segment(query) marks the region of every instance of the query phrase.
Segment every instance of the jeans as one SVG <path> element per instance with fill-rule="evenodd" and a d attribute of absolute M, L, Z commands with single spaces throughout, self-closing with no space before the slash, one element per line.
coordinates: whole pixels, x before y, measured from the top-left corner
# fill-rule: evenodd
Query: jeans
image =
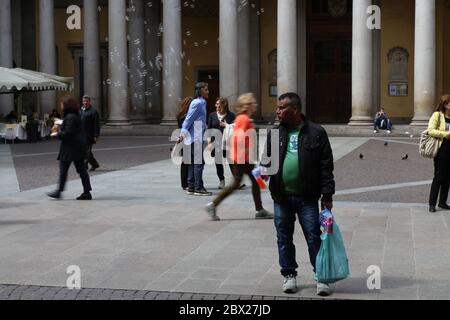
<path fill-rule="evenodd" d="M 83 192 L 86 193 L 90 192 L 92 190 L 90 182 L 90 179 L 85 166 L 84 161 L 85 160 L 76 160 L 78 161 L 73 161 L 77 172 L 80 176 L 82 182 L 83 188 Z M 68 173 L 68 171 L 70 167 L 72 161 L 60 161 L 59 164 L 60 164 L 60 168 L 59 185 L 58 189 L 60 192 L 64 191 Z"/>
<path fill-rule="evenodd" d="M 200 190 L 204 189 L 204 186 L 202 177 L 204 168 L 203 151 L 203 145 L 199 143 L 193 143 L 191 146 L 191 162 L 188 168 L 188 189 Z"/>
<path fill-rule="evenodd" d="M 385 129 L 391 131 L 392 127 L 392 123 L 390 119 L 389 118 L 385 118 L 381 117 L 382 118 L 375 119 L 374 124 L 374 130 L 381 129 Z"/>
<path fill-rule="evenodd" d="M 274 223 L 276 228 L 279 257 L 279 262 L 282 276 L 292 275 L 296 276 L 298 265 L 296 261 L 296 250 L 293 241 L 293 236 L 295 227 L 296 215 L 302 228 L 308 247 L 309 255 L 311 264 L 315 274 L 316 258 L 321 246 L 321 233 L 319 219 L 319 207 L 317 201 L 311 202 L 304 201 L 302 197 L 298 196 L 286 196 L 282 203 L 274 202 L 274 213 L 275 211 Z"/>

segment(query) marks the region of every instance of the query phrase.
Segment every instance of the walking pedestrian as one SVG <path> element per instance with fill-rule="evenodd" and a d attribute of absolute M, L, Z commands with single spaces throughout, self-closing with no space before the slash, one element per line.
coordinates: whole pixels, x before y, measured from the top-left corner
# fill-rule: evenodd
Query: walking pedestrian
<path fill-rule="evenodd" d="M 177 142 L 178 143 L 184 142 L 184 144 L 190 146 L 191 156 L 190 163 L 188 169 L 188 190 L 186 191 L 188 195 L 205 196 L 209 196 L 213 195 L 204 188 L 203 178 L 204 161 L 203 156 L 204 135 L 207 125 L 207 101 L 209 94 L 208 84 L 204 82 L 200 82 L 196 84 L 195 89 L 194 99 L 191 103 L 187 114 L 182 126 L 181 134 Z"/>
<path fill-rule="evenodd" d="M 178 128 L 181 129 L 184 121 L 186 117 L 189 107 L 193 99 L 192 97 L 188 97 L 184 98 L 180 105 L 180 108 L 178 113 L 176 117 L 178 125 Z M 190 166 L 182 161 L 180 168 L 180 172 L 181 184 L 183 190 L 187 190 L 188 188 L 188 167 Z M 183 150 L 181 150 L 181 156 L 183 156 Z"/>
<path fill-rule="evenodd" d="M 63 121 L 61 125 L 55 125 L 52 129 L 51 136 L 61 140 L 60 148 L 58 156 L 59 164 L 59 179 L 58 188 L 54 191 L 46 194 L 50 197 L 57 199 L 61 198 L 61 194 L 65 189 L 66 182 L 69 168 L 73 161 L 77 172 L 80 176 L 83 187 L 83 192 L 76 200 L 91 200 L 92 196 L 90 192 L 92 190 L 88 173 L 84 163 L 86 152 L 86 144 L 84 131 L 82 127 L 82 123 L 77 102 L 73 97 L 67 96 L 62 99 L 61 104 L 61 110 L 63 114 Z"/>
<path fill-rule="evenodd" d="M 91 106 L 91 100 L 89 95 L 83 96 L 81 112 L 81 118 L 86 139 L 87 147 L 86 159 L 85 161 L 86 169 L 88 169 L 88 162 L 91 166 L 90 171 L 94 171 L 99 168 L 99 164 L 95 158 L 93 154 L 92 149 L 93 145 L 97 143 L 100 133 L 100 124 L 99 115 L 95 108 Z"/>
<path fill-rule="evenodd" d="M 450 107 L 450 95 L 443 95 L 440 99 L 440 101 L 436 111 L 430 118 L 428 126 L 428 134 L 431 136 L 439 139 L 439 149 L 434 161 L 434 178 L 431 187 L 429 199 L 429 212 L 436 212 L 436 206 L 439 194 L 439 200 L 438 207 L 446 210 L 450 210 L 450 206 L 447 205 L 448 194 L 450 187 Z"/>
<path fill-rule="evenodd" d="M 219 130 L 223 134 L 224 130 L 227 125 L 231 125 L 235 119 L 235 114 L 229 110 L 229 103 L 227 98 L 218 97 L 215 106 L 217 111 L 210 114 L 208 120 L 208 129 L 215 129 Z M 218 188 L 222 190 L 225 186 L 224 166 L 221 161 L 219 164 L 216 160 L 216 172 L 219 179 L 219 184 Z M 214 143 L 214 137 L 207 141 L 210 145 Z M 222 155 L 216 155 L 224 157 L 222 159 L 226 157 L 226 151 L 222 150 Z M 212 152 L 212 157 L 216 157 L 215 148 Z M 231 171 L 231 165 L 230 168 Z"/>
<path fill-rule="evenodd" d="M 256 210 L 255 219 L 272 219 L 274 215 L 264 209 L 262 204 L 260 188 L 252 173 L 254 166 L 250 161 L 250 154 L 253 148 L 256 148 L 251 134 L 248 130 L 254 130 L 255 128 L 250 119 L 251 114 L 256 111 L 257 104 L 256 99 L 253 93 L 247 93 L 238 97 L 235 108 L 237 116 L 234 123 L 235 124 L 233 132 L 231 151 L 232 169 L 234 178 L 232 183 L 224 188 L 216 197 L 212 202 L 206 205 L 206 210 L 211 220 L 216 221 L 220 220 L 216 212 L 217 208 L 221 202 L 241 186 L 241 182 L 245 173 L 250 178 L 252 185 L 252 194 Z"/>
<path fill-rule="evenodd" d="M 277 116 L 280 124 L 270 131 L 268 136 L 265 153 L 261 162 L 262 166 L 270 167 L 271 163 L 269 158 L 275 151 L 280 155 L 278 171 L 270 177 L 269 187 L 274 203 L 275 217 L 274 221 L 277 234 L 277 241 L 281 273 L 284 278 L 282 289 L 285 293 L 295 293 L 297 289 L 296 279 L 298 265 L 296 261 L 296 251 L 293 239 L 296 217 L 297 216 L 307 243 L 310 261 L 315 272 L 316 260 L 321 244 L 321 233 L 319 219 L 319 207 L 318 202 L 321 196 L 322 208 L 332 209 L 332 197 L 335 192 L 334 170 L 332 149 L 326 132 L 322 127 L 306 119 L 301 112 L 301 99 L 296 93 L 287 93 L 280 96 L 278 101 Z M 330 289 L 327 283 L 317 283 L 317 295 L 330 295 Z M 271 150 L 271 138 L 273 130 L 278 130 L 279 136 L 278 150 Z"/>

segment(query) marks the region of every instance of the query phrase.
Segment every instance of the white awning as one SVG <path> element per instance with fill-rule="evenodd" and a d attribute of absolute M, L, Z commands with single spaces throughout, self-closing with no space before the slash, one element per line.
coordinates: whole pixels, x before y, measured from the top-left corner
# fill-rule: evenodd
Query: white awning
<path fill-rule="evenodd" d="M 62 90 L 60 91 L 72 91 L 73 87 L 73 78 L 69 77 L 62 77 L 25 69 L 17 68 L 8 68 L 0 67 L 0 93 L 9 93 L 31 91 Z"/>

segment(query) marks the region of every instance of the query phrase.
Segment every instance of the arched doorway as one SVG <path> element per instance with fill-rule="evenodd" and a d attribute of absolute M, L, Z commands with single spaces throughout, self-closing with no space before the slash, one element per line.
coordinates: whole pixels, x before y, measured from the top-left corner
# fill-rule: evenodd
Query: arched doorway
<path fill-rule="evenodd" d="M 348 123 L 351 116 L 352 34 L 352 0 L 308 0 L 307 5 L 307 112 L 309 118 L 320 123 Z"/>

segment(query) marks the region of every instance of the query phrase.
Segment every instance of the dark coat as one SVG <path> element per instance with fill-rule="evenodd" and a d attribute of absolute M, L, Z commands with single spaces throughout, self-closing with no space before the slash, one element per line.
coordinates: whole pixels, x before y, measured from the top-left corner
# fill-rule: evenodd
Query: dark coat
<path fill-rule="evenodd" d="M 186 117 L 186 113 L 185 115 L 177 118 L 178 129 L 179 127 L 181 130 L 182 126 L 182 125 Z"/>
<path fill-rule="evenodd" d="M 333 172 L 334 168 L 332 149 L 326 131 L 320 126 L 312 122 L 305 120 L 299 136 L 298 156 L 299 162 L 301 185 L 301 193 L 306 200 L 313 201 L 319 200 L 322 194 L 322 199 L 326 201 L 331 201 L 335 191 L 335 184 Z M 279 129 L 279 148 L 280 162 L 275 175 L 271 176 L 269 187 L 272 197 L 275 201 L 279 202 L 283 200 L 283 192 L 284 188 L 282 168 L 287 151 L 288 137 L 288 132 L 286 128 L 280 125 L 274 128 L 269 132 L 266 144 L 266 148 L 261 163 L 262 166 L 270 166 L 270 161 L 268 157 L 271 155 L 271 138 L 272 130 Z"/>
<path fill-rule="evenodd" d="M 95 142 L 94 138 L 97 138 L 100 134 L 100 126 L 99 115 L 97 111 L 91 105 L 89 108 L 84 110 L 82 109 L 80 110 L 81 118 L 83 125 L 83 129 L 85 133 L 86 139 L 87 144 L 90 145 L 94 144 Z"/>
<path fill-rule="evenodd" d="M 69 113 L 64 116 L 63 122 L 59 131 L 57 137 L 61 142 L 58 158 L 58 160 L 66 162 L 77 161 L 85 159 L 86 153 L 86 144 L 80 115 L 77 113 Z"/>
<path fill-rule="evenodd" d="M 217 112 L 213 112 L 209 115 L 208 122 L 208 129 L 216 129 L 220 130 L 223 134 L 224 128 L 220 127 L 220 122 L 218 117 Z M 227 114 L 224 119 L 227 124 L 231 124 L 234 123 L 235 118 L 235 114 L 231 112 L 228 111 Z"/>

